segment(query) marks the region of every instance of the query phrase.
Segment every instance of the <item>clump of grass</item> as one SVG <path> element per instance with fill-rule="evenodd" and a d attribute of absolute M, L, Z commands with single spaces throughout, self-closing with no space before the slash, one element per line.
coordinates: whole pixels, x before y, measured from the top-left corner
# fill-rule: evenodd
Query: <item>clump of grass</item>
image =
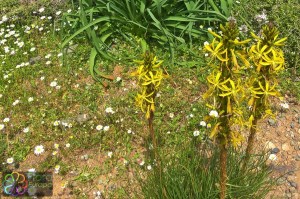
<path fill-rule="evenodd" d="M 141 182 L 142 192 L 146 198 L 200 198 L 204 199 L 219 198 L 219 178 L 220 174 L 219 163 L 220 150 L 216 150 L 215 146 L 204 143 L 198 152 L 192 144 L 178 152 L 178 156 L 168 156 L 168 158 L 162 158 L 162 170 L 154 167 L 153 171 L 148 173 L 147 179 Z M 268 158 L 268 154 L 264 152 L 251 157 L 250 162 L 247 167 L 246 172 L 241 168 L 242 162 L 241 160 L 245 152 L 237 151 L 232 148 L 228 149 L 227 173 L 228 177 L 227 188 L 227 198 L 246 198 L 250 199 L 254 198 L 259 199 L 265 198 L 266 195 L 272 188 L 274 181 L 269 178 L 271 171 L 265 162 Z"/>

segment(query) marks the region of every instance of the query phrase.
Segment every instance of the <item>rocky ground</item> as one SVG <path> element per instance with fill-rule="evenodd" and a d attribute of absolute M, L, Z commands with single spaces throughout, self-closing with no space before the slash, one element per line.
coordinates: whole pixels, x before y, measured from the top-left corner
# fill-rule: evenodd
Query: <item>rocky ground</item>
<path fill-rule="evenodd" d="M 269 159 L 269 163 L 272 167 L 274 171 L 272 176 L 277 177 L 281 176 L 277 182 L 278 186 L 270 193 L 268 198 L 273 199 L 296 199 L 300 198 L 300 128 L 300 106 L 296 99 L 289 98 L 288 103 L 290 108 L 286 109 L 279 105 L 278 110 L 278 114 L 276 119 L 267 119 L 259 123 L 259 133 L 257 137 L 257 141 L 258 145 L 262 147 L 266 147 L 271 153 Z"/>

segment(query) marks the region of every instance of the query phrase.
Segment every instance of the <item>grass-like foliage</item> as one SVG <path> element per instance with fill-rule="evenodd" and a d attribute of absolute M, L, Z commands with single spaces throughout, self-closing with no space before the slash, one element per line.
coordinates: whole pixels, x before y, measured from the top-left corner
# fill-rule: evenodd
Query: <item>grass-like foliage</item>
<path fill-rule="evenodd" d="M 215 146 L 205 144 L 199 152 L 191 143 L 190 148 L 186 148 L 180 152 L 177 158 L 171 157 L 167 158 L 163 158 L 163 169 L 155 168 L 152 173 L 148 173 L 147 180 L 142 182 L 142 190 L 145 198 L 155 198 L 160 199 L 164 198 L 181 199 L 187 198 L 194 199 L 200 198 L 205 199 L 219 198 L 219 161 L 220 151 L 216 150 Z M 238 152 L 230 148 L 228 151 L 228 158 L 227 165 L 228 171 L 227 194 L 227 198 L 232 198 L 255 199 L 265 198 L 266 194 L 270 191 L 274 183 L 270 178 L 269 180 L 270 168 L 265 164 L 269 154 L 263 153 L 254 156 L 250 159 L 250 163 L 244 171 L 241 167 L 243 152 Z"/>
<path fill-rule="evenodd" d="M 101 80 L 97 77 L 105 77 L 99 70 L 95 69 L 95 61 L 98 54 L 103 58 L 115 61 L 115 57 L 110 54 L 109 50 L 114 38 L 120 38 L 125 41 L 131 46 L 137 47 L 140 40 L 144 49 L 146 44 L 154 43 L 169 50 L 170 57 L 173 61 L 174 55 L 174 51 L 177 44 L 192 44 L 193 39 L 205 39 L 207 32 L 202 28 L 213 24 L 226 21 L 230 14 L 233 3 L 233 0 L 209 1 L 203 1 L 199 0 L 191 1 L 185 1 L 181 0 L 177 1 L 155 0 L 156 1 L 142 0 L 113 0 L 105 1 L 101 0 L 97 1 L 81 0 L 79 2 L 80 8 L 78 12 L 65 15 L 65 22 L 70 21 L 74 22 L 70 27 L 71 31 L 65 35 L 66 38 L 62 45 L 64 47 L 75 37 L 85 32 L 92 46 L 90 57 L 90 71 L 95 80 Z"/>

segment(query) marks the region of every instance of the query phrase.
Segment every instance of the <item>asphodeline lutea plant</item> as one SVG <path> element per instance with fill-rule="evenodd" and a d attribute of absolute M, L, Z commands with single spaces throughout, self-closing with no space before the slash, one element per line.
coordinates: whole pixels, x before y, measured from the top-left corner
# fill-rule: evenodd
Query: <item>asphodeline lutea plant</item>
<path fill-rule="evenodd" d="M 209 31 L 214 37 L 213 41 L 210 44 L 206 42 L 203 49 L 210 54 L 211 61 L 209 63 L 212 68 L 212 72 L 207 78 L 209 85 L 209 90 L 203 95 L 204 99 L 208 98 L 212 98 L 214 102 L 212 106 L 218 113 L 216 118 L 216 114 L 212 114 L 216 123 L 210 134 L 210 138 L 215 139 L 218 141 L 220 148 L 220 198 L 224 199 L 226 195 L 226 186 L 227 174 L 226 170 L 227 154 L 227 149 L 229 145 L 237 146 L 238 143 L 242 141 L 242 137 L 240 133 L 231 129 L 231 126 L 237 123 L 242 123 L 241 117 L 242 113 L 240 106 L 240 102 L 243 96 L 243 91 L 244 87 L 241 85 L 240 72 L 243 69 L 248 67 L 249 63 L 247 60 L 247 54 L 244 45 L 248 43 L 250 39 L 242 41 L 238 40 L 239 32 L 235 20 L 231 20 L 224 26 L 220 25 L 221 34 L 218 34 L 210 30 Z"/>
<path fill-rule="evenodd" d="M 163 61 L 158 61 L 156 56 L 155 56 L 147 50 L 143 56 L 143 60 L 136 60 L 135 63 L 139 64 L 137 69 L 132 75 L 137 77 L 140 90 L 135 99 L 137 105 L 145 114 L 146 119 L 148 119 L 150 135 L 152 140 L 152 145 L 156 151 L 156 141 L 155 134 L 153 126 L 154 113 L 155 109 L 155 98 L 159 89 L 162 80 L 165 76 L 161 67 Z"/>
<path fill-rule="evenodd" d="M 280 97 L 280 93 L 277 89 L 278 81 L 278 75 L 284 68 L 284 57 L 283 52 L 281 48 L 284 44 L 287 38 L 283 38 L 279 39 L 279 32 L 273 23 L 268 23 L 262 28 L 260 36 L 258 36 L 251 32 L 252 37 L 257 41 L 252 45 L 249 51 L 250 59 L 253 65 L 252 67 L 251 76 L 248 83 L 250 88 L 250 98 L 248 104 L 250 112 L 249 123 L 250 130 L 250 134 L 248 138 L 248 145 L 246 150 L 246 154 L 245 165 L 248 162 L 250 155 L 253 151 L 254 143 L 255 136 L 257 131 L 257 121 L 262 118 L 269 116 L 274 117 L 275 114 L 271 110 L 269 101 L 270 97 Z"/>

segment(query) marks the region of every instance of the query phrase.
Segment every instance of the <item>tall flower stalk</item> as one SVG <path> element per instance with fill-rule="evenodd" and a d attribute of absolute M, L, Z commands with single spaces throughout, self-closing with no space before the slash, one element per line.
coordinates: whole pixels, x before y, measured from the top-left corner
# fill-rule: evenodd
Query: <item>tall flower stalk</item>
<path fill-rule="evenodd" d="M 244 168 L 249 160 L 250 156 L 253 151 L 254 145 L 254 141 L 256 136 L 257 130 L 257 124 L 258 120 L 267 116 L 274 116 L 270 107 L 269 98 L 272 96 L 276 97 L 280 97 L 280 94 L 276 88 L 278 84 L 277 77 L 279 73 L 284 69 L 284 59 L 283 52 L 280 47 L 284 45 L 284 42 L 287 38 L 278 39 L 279 33 L 278 29 L 271 23 L 269 23 L 263 27 L 261 32 L 261 36 L 257 36 L 253 32 L 252 35 L 257 42 L 253 45 L 252 45 L 249 51 L 249 55 L 254 67 L 251 76 L 249 83 L 250 91 L 251 96 L 248 103 L 250 111 L 249 123 L 250 127 L 250 134 L 248 138 L 248 144 L 246 150 L 246 157 L 244 163 Z"/>
<path fill-rule="evenodd" d="M 157 143 L 154 129 L 153 125 L 155 106 L 155 98 L 162 80 L 164 76 L 161 68 L 160 67 L 163 61 L 158 61 L 156 56 L 155 56 L 147 50 L 143 56 L 143 60 L 139 60 L 135 61 L 139 65 L 136 71 L 132 75 L 137 77 L 140 90 L 136 97 L 136 103 L 139 108 L 145 113 L 146 118 L 148 121 L 150 135 L 152 140 L 152 143 L 155 152 L 158 144 Z M 157 155 L 156 152 L 155 153 L 155 157 Z"/>
<path fill-rule="evenodd" d="M 236 146 L 243 139 L 240 133 L 231 129 L 231 126 L 236 123 L 240 123 L 240 119 L 241 112 L 239 107 L 241 98 L 243 93 L 243 88 L 241 87 L 239 71 L 246 66 L 250 66 L 246 58 L 246 52 L 243 46 L 251 40 L 239 41 L 238 37 L 239 33 L 235 20 L 231 20 L 224 26 L 220 26 L 222 33 L 220 35 L 210 30 L 209 31 L 214 37 L 214 38 L 211 44 L 206 43 L 204 47 L 206 52 L 210 53 L 211 60 L 210 64 L 212 68 L 212 73 L 207 78 L 209 85 L 208 91 L 204 94 L 204 98 L 212 97 L 215 102 L 213 107 L 217 110 L 218 114 L 210 114 L 215 116 L 216 123 L 209 137 L 217 140 L 220 148 L 220 198 L 223 199 L 226 197 L 226 189 L 227 173 L 226 169 L 227 159 L 227 150 L 230 145 Z"/>

